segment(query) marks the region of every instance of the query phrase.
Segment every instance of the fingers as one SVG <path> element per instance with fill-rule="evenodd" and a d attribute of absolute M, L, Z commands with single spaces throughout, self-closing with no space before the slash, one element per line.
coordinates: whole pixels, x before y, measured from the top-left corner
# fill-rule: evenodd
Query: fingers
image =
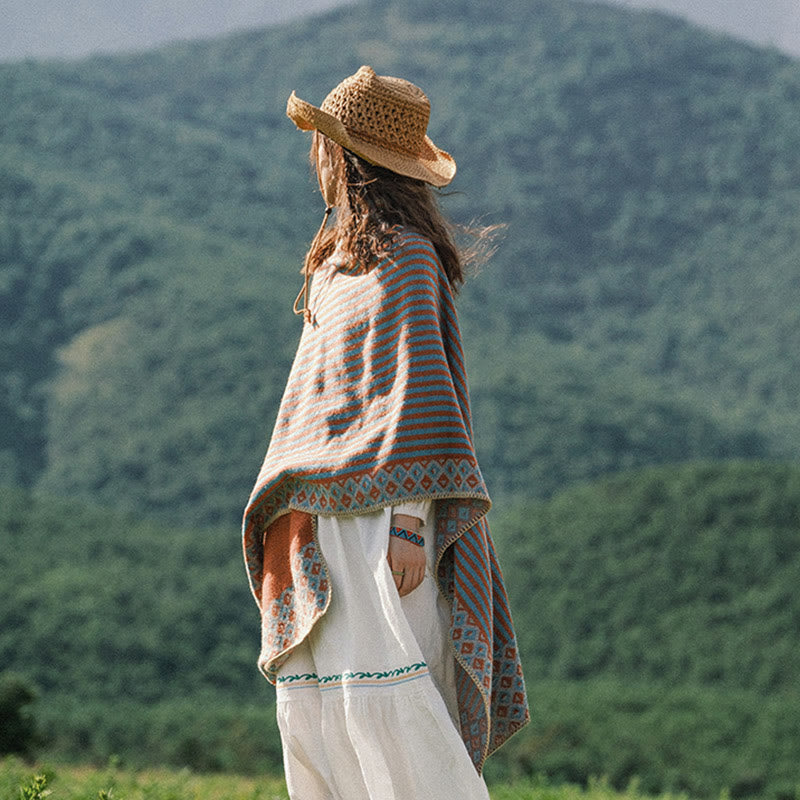
<path fill-rule="evenodd" d="M 392 570 L 392 575 L 396 587 L 401 596 L 403 596 L 403 589 L 402 589 L 405 577 L 404 571 L 400 570 L 396 570 L 390 562 L 390 567 Z"/>
<path fill-rule="evenodd" d="M 410 593 L 419 586 L 424 578 L 424 569 L 422 570 L 416 570 L 409 574 L 408 572 L 404 577 L 402 585 L 399 591 L 401 597 Z"/>
<path fill-rule="evenodd" d="M 405 565 L 398 559 L 394 561 L 389 560 L 390 567 L 395 585 L 401 597 L 409 593 L 418 586 L 421 581 L 417 571 L 412 567 Z"/>
<path fill-rule="evenodd" d="M 395 580 L 395 584 L 401 597 L 410 593 L 419 586 L 424 578 L 424 570 L 411 569 L 413 570 L 406 570 L 404 575 L 392 574 Z"/>

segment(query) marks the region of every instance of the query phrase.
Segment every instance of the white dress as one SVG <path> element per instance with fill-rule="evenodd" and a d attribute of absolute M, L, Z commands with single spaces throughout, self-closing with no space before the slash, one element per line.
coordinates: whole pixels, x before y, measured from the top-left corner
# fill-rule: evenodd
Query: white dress
<path fill-rule="evenodd" d="M 449 640 L 449 611 L 433 576 L 433 546 L 431 502 L 408 504 L 353 517 L 318 517 L 318 540 L 329 570 L 332 590 L 329 608 L 307 637 L 281 666 L 277 679 L 277 715 L 283 746 L 286 783 L 293 800 L 489 800 L 485 782 L 477 773 L 459 733 L 454 677 L 455 665 Z M 400 598 L 386 558 L 392 513 L 404 513 L 426 519 L 422 531 L 428 562 L 425 579 L 411 594 Z"/>

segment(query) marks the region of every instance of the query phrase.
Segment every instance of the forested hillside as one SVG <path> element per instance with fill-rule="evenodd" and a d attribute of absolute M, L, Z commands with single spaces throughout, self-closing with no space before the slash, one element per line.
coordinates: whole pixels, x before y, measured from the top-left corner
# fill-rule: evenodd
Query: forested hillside
<path fill-rule="evenodd" d="M 489 4 L 475 0 L 375 0 L 309 20 L 210 42 L 181 44 L 142 55 L 65 62 L 0 65 L 0 415 L 0 483 L 15 483 L 143 514 L 167 514 L 195 525 L 235 524 L 257 469 L 299 329 L 290 309 L 303 253 L 322 208 L 306 164 L 307 141 L 283 115 L 290 90 L 314 102 L 364 62 L 422 84 L 433 100 L 432 137 L 458 157 L 459 174 L 443 204 L 456 220 L 509 224 L 494 259 L 468 283 L 460 302 L 472 379 L 478 447 L 491 489 L 499 502 L 546 496 L 565 485 L 627 467 L 698 458 L 771 457 L 795 459 L 800 451 L 800 287 L 796 267 L 800 253 L 800 127 L 800 66 L 786 57 L 715 36 L 664 16 L 557 0 Z"/>
<path fill-rule="evenodd" d="M 790 798 L 800 778 L 800 707 L 796 690 L 800 655 L 800 536 L 800 467 L 739 462 L 639 470 L 564 492 L 510 514 L 495 514 L 495 535 L 508 581 L 533 711 L 532 724 L 489 761 L 489 777 L 538 774 L 579 782 L 604 774 L 621 789 L 636 775 L 645 791 L 686 790 L 693 796 L 717 798 L 724 787 L 735 797 Z M 131 517 L 7 489 L 0 492 L 0 570 L 0 665 L 24 674 L 41 691 L 34 712 L 51 753 L 105 762 L 115 753 L 134 763 L 168 763 L 200 769 L 279 770 L 280 756 L 271 692 L 256 671 L 258 616 L 247 590 L 235 531 L 198 533 L 191 525 L 165 527 L 133 521 Z"/>
<path fill-rule="evenodd" d="M 792 588 L 800 578 L 800 472 L 798 468 L 742 462 L 640 470 L 565 491 L 550 499 L 502 516 L 495 531 L 507 556 L 506 572 L 518 624 L 525 633 L 521 646 L 529 669 L 538 676 L 571 680 L 606 674 L 630 683 L 728 687 L 761 692 L 794 691 L 800 670 L 800 608 Z"/>

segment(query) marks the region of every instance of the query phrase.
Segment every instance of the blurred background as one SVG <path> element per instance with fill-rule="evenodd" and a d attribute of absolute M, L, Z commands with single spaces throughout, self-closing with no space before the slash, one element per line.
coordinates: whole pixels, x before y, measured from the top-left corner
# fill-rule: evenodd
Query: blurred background
<path fill-rule="evenodd" d="M 584 785 L 603 775 L 612 787 L 713 797 L 794 799 L 800 782 L 800 161 L 800 37 L 797 2 L 582 2 L 578 0 L 363 0 L 351 4 L 11 2 L 0 19 L 0 711 L 0 751 L 85 763 L 169 764 L 201 771 L 281 773 L 272 691 L 256 672 L 259 624 L 242 565 L 238 523 L 265 448 L 300 331 L 292 310 L 302 259 L 324 209 L 306 159 L 309 140 L 284 117 L 290 91 L 314 103 L 362 64 L 418 82 L 432 99 L 431 136 L 459 162 L 458 176 L 440 200 L 455 223 L 506 224 L 493 258 L 469 279 L 458 299 L 471 383 L 476 445 L 494 502 L 490 520 L 506 574 L 533 708 L 533 723 L 488 762 L 492 785 L 521 776 Z"/>

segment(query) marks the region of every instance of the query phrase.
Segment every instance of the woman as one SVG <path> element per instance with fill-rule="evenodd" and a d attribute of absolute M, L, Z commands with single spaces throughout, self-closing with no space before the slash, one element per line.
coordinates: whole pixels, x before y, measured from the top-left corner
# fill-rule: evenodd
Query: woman
<path fill-rule="evenodd" d="M 486 757 L 528 720 L 525 692 L 507 601 L 485 518 L 490 502 L 473 448 L 466 379 L 452 294 L 463 279 L 459 255 L 429 187 L 447 185 L 455 174 L 455 162 L 426 137 L 430 103 L 416 85 L 363 68 L 333 89 L 319 109 L 291 94 L 286 112 L 299 128 L 313 131 L 312 156 L 327 210 L 305 261 L 305 283 L 295 305 L 305 324 L 264 464 L 244 514 L 244 547 L 251 585 L 262 614 L 261 670 L 277 686 L 278 716 L 289 795 L 299 800 L 488 799 L 481 772 Z M 335 224 L 326 231 L 326 221 L 335 209 Z"/>

